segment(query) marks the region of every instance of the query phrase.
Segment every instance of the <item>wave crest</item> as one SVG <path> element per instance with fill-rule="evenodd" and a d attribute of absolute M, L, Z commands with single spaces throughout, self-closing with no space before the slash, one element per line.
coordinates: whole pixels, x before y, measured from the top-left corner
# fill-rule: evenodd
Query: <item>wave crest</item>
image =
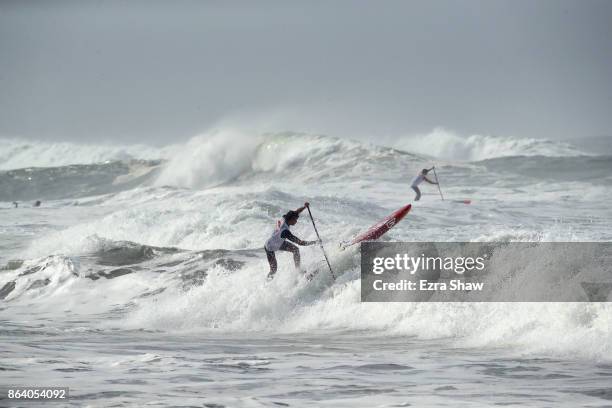
<path fill-rule="evenodd" d="M 421 157 L 391 148 L 328 136 L 286 132 L 272 134 L 256 135 L 230 129 L 221 129 L 193 138 L 171 158 L 157 180 L 157 185 L 167 185 L 191 188 L 206 188 L 238 179 L 259 175 L 268 176 L 272 174 L 281 175 L 282 181 L 296 177 L 302 181 L 317 180 L 324 176 L 341 177 L 345 180 L 355 177 L 362 179 L 369 177 L 373 174 L 384 174 L 395 177 L 406 174 L 407 166 L 411 172 L 419 166 L 411 167 L 415 162 L 422 161 Z"/>
<path fill-rule="evenodd" d="M 569 143 L 543 139 L 500 137 L 481 135 L 462 136 L 442 128 L 436 128 L 429 134 L 400 139 L 395 144 L 397 148 L 412 152 L 450 160 L 477 161 L 499 157 L 518 156 L 538 156 L 559 157 L 588 155 Z"/>
<path fill-rule="evenodd" d="M 78 164 L 95 164 L 110 161 L 153 160 L 166 158 L 173 150 L 175 146 L 169 146 L 162 148 L 158 148 L 142 145 L 118 146 L 108 145 L 97 145 L 79 144 L 64 142 L 58 143 L 34 142 L 12 139 L 0 139 L 0 170 L 9 170 L 33 167 L 59 167 Z"/>

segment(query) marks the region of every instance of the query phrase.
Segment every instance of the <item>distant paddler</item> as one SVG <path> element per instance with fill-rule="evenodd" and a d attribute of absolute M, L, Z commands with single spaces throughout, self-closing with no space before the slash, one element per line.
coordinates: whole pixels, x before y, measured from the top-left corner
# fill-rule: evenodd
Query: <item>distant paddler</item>
<path fill-rule="evenodd" d="M 418 186 L 424 181 L 431 184 L 436 185 L 439 183 L 436 181 L 430 180 L 427 176 L 428 172 L 432 170 L 433 170 L 433 166 L 431 169 L 422 169 L 420 173 L 413 179 L 411 184 L 411 188 L 416 192 L 415 201 L 419 201 L 421 197 L 421 192 Z"/>

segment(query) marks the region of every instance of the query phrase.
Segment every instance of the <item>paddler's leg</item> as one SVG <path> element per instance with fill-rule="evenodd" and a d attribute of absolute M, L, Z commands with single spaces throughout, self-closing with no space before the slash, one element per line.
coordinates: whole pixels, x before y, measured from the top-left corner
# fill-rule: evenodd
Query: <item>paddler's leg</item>
<path fill-rule="evenodd" d="M 295 267 L 299 270 L 300 268 L 300 255 L 299 248 L 296 246 L 286 241 L 285 241 L 280 248 L 280 250 L 291 252 L 293 255 Z"/>
<path fill-rule="evenodd" d="M 277 270 L 277 262 L 275 257 L 275 253 L 266 249 L 265 250 L 266 254 L 270 267 L 270 271 L 268 275 L 267 276 L 268 279 L 272 279 L 274 276 Z"/>
<path fill-rule="evenodd" d="M 415 201 L 419 201 L 421 197 L 421 193 L 419 188 L 416 186 L 412 186 L 412 189 L 416 192 L 416 196 L 414 200 Z"/>

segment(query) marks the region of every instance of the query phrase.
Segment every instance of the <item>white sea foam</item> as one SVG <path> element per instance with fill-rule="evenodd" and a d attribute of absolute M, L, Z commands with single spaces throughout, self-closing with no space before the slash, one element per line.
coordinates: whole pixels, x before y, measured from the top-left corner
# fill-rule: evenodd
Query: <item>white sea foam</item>
<path fill-rule="evenodd" d="M 66 206 L 67 201 L 54 202 L 37 210 L 3 210 L 4 224 L 20 226 L 16 241 L 28 233 L 27 249 L 11 250 L 12 255 L 35 263 L 56 255 L 43 272 L 20 276 L 31 263 L 14 272 L 0 273 L 0 288 L 15 279 L 17 288 L 9 297 L 8 308 L 30 314 L 34 307 L 41 313 L 63 317 L 62 295 L 81 313 L 115 316 L 110 325 L 126 328 L 184 331 L 303 333 L 318 330 L 345 332 L 361 330 L 377 335 L 449 340 L 454 346 L 514 350 L 528 355 L 577 356 L 601 361 L 611 354 L 612 310 L 605 304 L 363 304 L 359 303 L 358 253 L 336 251 L 336 243 L 362 230 L 414 197 L 406 184 L 426 161 L 422 156 L 382 147 L 320 136 L 289 134 L 255 136 L 231 130 L 221 130 L 198 136 L 173 152 L 155 185 L 83 200 L 80 206 Z M 447 201 L 441 201 L 435 186 L 423 186 L 424 195 L 406 219 L 387 234 L 388 239 L 411 241 L 495 240 L 588 241 L 610 241 L 610 191 L 604 167 L 591 174 L 578 173 L 578 178 L 548 180 L 545 170 L 548 163 L 540 156 L 535 164 L 523 157 L 520 163 L 543 167 L 542 172 L 516 173 L 513 167 L 490 168 L 487 163 L 442 162 L 437 169 Z M 336 283 L 327 282 L 325 268 L 311 285 L 299 278 L 288 255 L 280 253 L 278 278 L 266 285 L 267 264 L 262 248 L 278 217 L 287 210 L 298 207 L 309 199 L 317 225 L 340 277 Z M 157 247 L 176 247 L 192 251 L 224 249 L 232 252 L 222 257 L 245 263 L 232 270 L 225 262 L 190 261 L 190 267 L 206 269 L 206 279 L 186 292 L 180 276 L 192 271 L 173 265 L 176 258 L 159 256 L 131 274 L 111 279 L 91 280 L 85 276 L 97 267 L 78 262 L 79 257 L 120 247 L 122 240 Z M 302 248 L 304 267 L 315 268 L 323 259 L 317 247 Z M 292 230 L 303 239 L 316 238 L 306 215 Z M 50 283 L 31 292 L 27 289 L 35 280 L 50 279 Z M 494 153 L 469 150 L 463 158 L 473 159 Z M 473 205 L 456 205 L 449 200 L 471 198 Z M 546 269 L 543 263 L 524 273 L 536 275 Z M 525 154 L 519 142 L 517 150 L 500 151 Z M 156 295 L 140 296 L 163 289 Z M 113 312 L 118 304 L 124 312 Z"/>

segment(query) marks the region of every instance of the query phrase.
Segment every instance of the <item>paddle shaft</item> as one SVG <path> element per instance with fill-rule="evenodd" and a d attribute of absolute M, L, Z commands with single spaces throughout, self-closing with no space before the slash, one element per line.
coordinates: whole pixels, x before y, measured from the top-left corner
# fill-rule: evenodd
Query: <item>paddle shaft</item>
<path fill-rule="evenodd" d="M 434 176 L 435 175 L 438 188 L 441 198 L 444 202 L 444 197 L 441 190 L 438 177 L 436 171 L 435 166 L 432 167 L 432 168 L 434 172 Z"/>
<path fill-rule="evenodd" d="M 310 209 L 308 205 L 307 209 L 316 234 L 321 248 L 324 256 L 329 268 L 332 277 L 335 281 L 335 276 L 334 274 L 327 255 L 322 243 L 322 241 L 319 234 L 313 217 Z"/>

